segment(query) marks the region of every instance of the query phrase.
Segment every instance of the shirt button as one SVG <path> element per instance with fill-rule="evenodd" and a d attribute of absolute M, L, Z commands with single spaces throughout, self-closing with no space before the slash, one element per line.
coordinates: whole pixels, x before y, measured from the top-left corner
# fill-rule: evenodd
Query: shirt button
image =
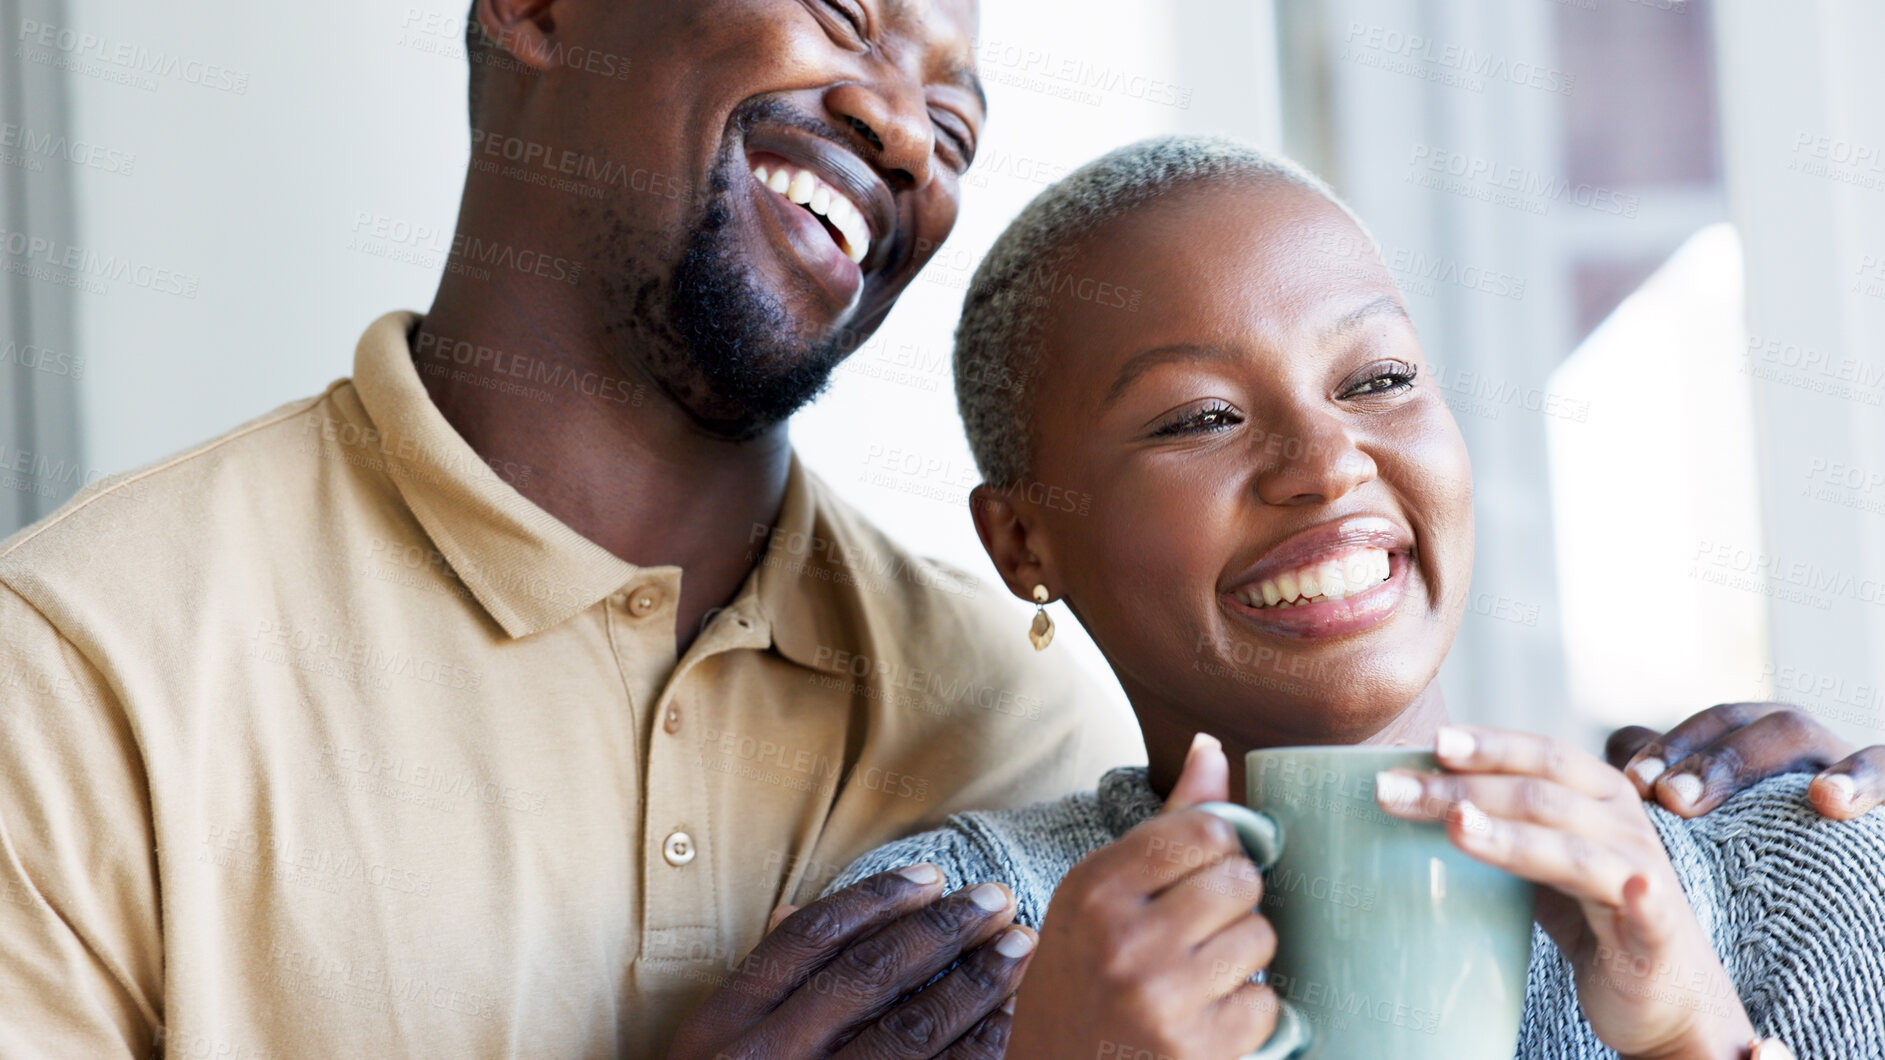
<path fill-rule="evenodd" d="M 631 613 L 637 617 L 644 617 L 654 611 L 661 604 L 661 592 L 655 587 L 644 587 L 632 592 L 628 605 Z"/>
<path fill-rule="evenodd" d="M 665 731 L 671 734 L 677 732 L 680 727 L 680 715 L 677 709 L 670 707 L 665 714 L 664 727 Z"/>
<path fill-rule="evenodd" d="M 696 851 L 692 838 L 683 831 L 676 831 L 667 836 L 663 848 L 664 859 L 670 864 L 677 867 L 686 865 L 694 859 Z"/>

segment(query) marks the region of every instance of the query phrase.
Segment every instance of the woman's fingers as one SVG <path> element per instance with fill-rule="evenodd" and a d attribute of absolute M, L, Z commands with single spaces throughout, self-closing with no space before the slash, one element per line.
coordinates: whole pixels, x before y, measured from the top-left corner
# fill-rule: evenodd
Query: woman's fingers
<path fill-rule="evenodd" d="M 1261 915 L 1249 913 L 1228 925 L 1197 947 L 1197 965 L 1204 969 L 1208 977 L 1203 989 L 1211 996 L 1224 997 L 1241 990 L 1256 972 L 1269 966 L 1275 954 L 1277 939 L 1273 926 Z"/>
<path fill-rule="evenodd" d="M 1443 767 L 1454 772 L 1516 774 L 1543 778 L 1597 799 L 1612 797 L 1623 787 L 1618 772 L 1593 756 L 1563 742 L 1542 735 L 1470 726 L 1450 725 L 1440 727 L 1436 736 L 1436 757 Z"/>
<path fill-rule="evenodd" d="M 1825 770 L 1816 777 L 1809 788 L 1809 799 L 1822 815 L 1837 820 L 1848 820 L 1858 817 L 1885 801 L 1885 747 L 1871 746 L 1854 753 Z"/>
<path fill-rule="evenodd" d="M 1249 917 L 1262 896 L 1263 880 L 1254 863 L 1240 854 L 1221 857 L 1176 881 L 1155 896 L 1145 912 L 1145 927 L 1148 935 L 1187 948 L 1200 945 L 1229 926 Z"/>
<path fill-rule="evenodd" d="M 1273 988 L 1265 985 L 1245 983 L 1207 1009 L 1205 1015 L 1213 1040 L 1223 1045 L 1223 1055 L 1241 1056 L 1262 1046 L 1275 1031 L 1280 1014 L 1280 1001 Z"/>
<path fill-rule="evenodd" d="M 1406 820 L 1444 822 L 1453 806 L 1469 800 L 1492 816 L 1594 835 L 1615 826 L 1615 811 L 1599 801 L 1556 782 L 1534 776 L 1503 774 L 1436 774 L 1397 769 L 1376 775 L 1376 800 L 1384 811 Z"/>
<path fill-rule="evenodd" d="M 1512 874 L 1555 889 L 1571 898 L 1615 908 L 1622 904 L 1624 883 L 1640 871 L 1611 847 L 1590 838 L 1533 824 L 1493 817 L 1468 800 L 1456 805 L 1447 816 L 1446 829 L 1455 846 L 1476 859 Z"/>

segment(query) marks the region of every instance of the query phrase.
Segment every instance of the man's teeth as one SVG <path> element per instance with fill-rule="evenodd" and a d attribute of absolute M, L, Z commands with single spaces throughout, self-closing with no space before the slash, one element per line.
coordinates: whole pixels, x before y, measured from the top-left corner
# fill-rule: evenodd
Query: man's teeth
<path fill-rule="evenodd" d="M 842 236 L 842 250 L 855 262 L 861 262 L 870 249 L 870 228 L 862 212 L 844 195 L 821 180 L 809 170 L 793 170 L 783 166 L 770 170 L 764 165 L 753 168 L 753 175 L 761 184 L 824 217 Z"/>
<path fill-rule="evenodd" d="M 1263 581 L 1255 588 L 1237 590 L 1237 596 L 1248 606 L 1261 609 L 1294 607 L 1325 600 L 1339 600 L 1385 582 L 1390 576 L 1389 553 L 1380 549 L 1365 549 L 1288 572 Z"/>

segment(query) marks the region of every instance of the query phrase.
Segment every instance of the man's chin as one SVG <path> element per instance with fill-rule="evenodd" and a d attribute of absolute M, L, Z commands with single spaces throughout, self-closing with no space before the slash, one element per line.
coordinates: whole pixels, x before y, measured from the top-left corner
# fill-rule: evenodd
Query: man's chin
<path fill-rule="evenodd" d="M 785 372 L 762 375 L 728 373 L 722 369 L 700 375 L 692 384 L 682 387 L 663 387 L 701 432 L 732 442 L 748 441 L 772 431 L 814 400 L 828 387 L 834 363 L 814 354 Z"/>

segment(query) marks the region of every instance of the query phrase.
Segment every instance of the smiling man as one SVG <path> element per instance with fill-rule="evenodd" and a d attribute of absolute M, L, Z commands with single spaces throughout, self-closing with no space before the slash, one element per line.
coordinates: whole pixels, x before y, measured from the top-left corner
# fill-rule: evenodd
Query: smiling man
<path fill-rule="evenodd" d="M 985 108 L 973 68 L 974 0 L 479 0 L 471 14 L 473 148 L 452 255 L 430 312 L 383 317 L 358 342 L 352 378 L 151 468 L 101 483 L 0 551 L 0 1057 L 662 1056 L 681 1019 L 723 983 L 688 1039 L 711 1055 L 794 1056 L 858 1034 L 858 1055 L 907 1055 L 904 1042 L 872 1022 L 960 953 L 972 954 L 960 991 L 925 991 L 938 1052 L 960 1034 L 962 1057 L 999 1054 L 998 1005 L 1019 976 L 1010 897 L 998 887 L 942 897 L 940 874 L 892 874 L 782 931 L 767 960 L 735 970 L 778 904 L 814 897 L 856 854 L 966 808 L 1041 800 L 1140 752 L 1130 727 L 1084 726 L 1085 687 L 1062 655 L 1039 655 L 985 585 L 892 544 L 794 462 L 784 421 L 873 330 L 951 227 Z M 808 971 L 846 955 L 838 991 L 798 987 Z"/>

